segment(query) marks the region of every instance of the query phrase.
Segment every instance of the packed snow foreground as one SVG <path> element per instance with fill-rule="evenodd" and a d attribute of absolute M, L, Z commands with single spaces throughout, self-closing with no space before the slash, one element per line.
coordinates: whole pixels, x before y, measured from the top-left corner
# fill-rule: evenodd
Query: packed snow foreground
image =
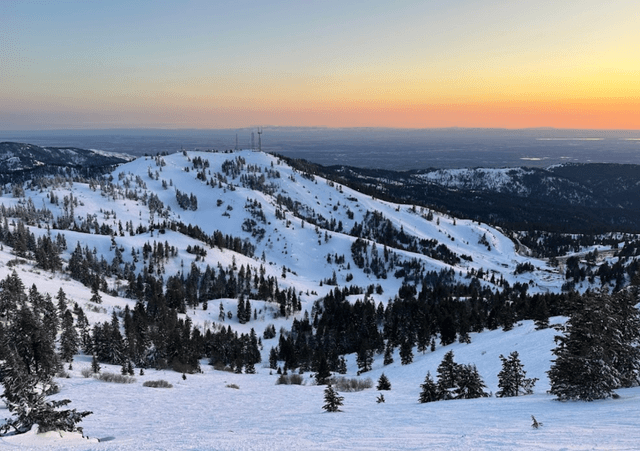
<path fill-rule="evenodd" d="M 501 286 L 527 284 L 530 294 L 560 293 L 563 275 L 545 262 L 518 254 L 512 241 L 495 228 L 415 207 L 383 202 L 319 178 L 297 172 L 274 156 L 253 152 L 219 153 L 187 152 L 163 157 L 143 158 L 121 166 L 113 173 L 112 185 L 75 182 L 25 190 L 17 196 L 10 190 L 0 198 L 3 208 L 22 206 L 41 215 L 23 227 L 37 238 L 61 234 L 66 244 L 57 270 L 43 269 L 41 259 L 5 244 L 0 251 L 0 281 L 17 274 L 28 293 L 33 285 L 44 298 L 57 299 L 61 290 L 80 336 L 77 305 L 91 326 L 112 322 L 125 334 L 125 311 L 135 311 L 138 300 L 124 295 L 132 287 L 124 277 L 124 267 L 139 275 L 151 260 L 141 250 L 157 241 L 176 247 L 152 271 L 167 284 L 171 275 L 182 274 L 186 283 L 190 269 L 245 267 L 277 281 L 279 290 L 293 292 L 299 305 L 258 298 L 256 287 L 251 288 L 249 315 L 238 318 L 239 298 L 222 296 L 194 303 L 176 300 L 180 318 L 202 333 L 226 328 L 249 337 L 252 330 L 260 337 L 260 362 L 249 372 L 247 363 L 210 365 L 211 359 L 199 357 L 197 372 L 186 364 L 181 371 L 154 368 L 99 362 L 78 344 L 78 351 L 53 380 L 60 390 L 46 399 L 71 401 L 68 407 L 90 413 L 78 424 L 82 431 L 37 433 L 37 424 L 28 433 L 0 436 L 0 449 L 142 450 L 177 449 L 219 450 L 288 449 L 506 450 L 521 449 L 637 449 L 640 438 L 640 387 L 618 388 L 615 396 L 589 402 L 556 400 L 549 377 L 560 328 L 568 323 L 566 316 L 551 316 L 542 328 L 539 321 L 498 319 L 497 327 L 454 332 L 454 341 L 432 340 L 424 350 L 410 343 L 411 363 L 400 345 L 390 347 L 389 355 L 353 352 L 345 355 L 343 375 L 333 371 L 331 377 L 362 381 L 363 390 L 347 391 L 334 382 L 341 403 L 327 410 L 327 386 L 318 384 L 316 371 L 290 367 L 287 376 L 299 375 L 297 383 L 282 383 L 287 362 L 277 359 L 274 369 L 272 349 L 279 347 L 279 334 L 316 315 L 315 301 L 345 286 L 374 287 L 369 293 L 348 295 L 349 303 L 369 299 L 384 306 L 400 291 L 409 269 L 421 265 L 418 273 L 449 271 L 453 281 L 500 291 Z M 421 403 L 426 374 L 436 379 L 441 364 L 449 355 L 459 365 L 477 370 L 488 396 Z M 100 290 L 83 283 L 71 270 L 78 245 L 108 262 L 116 261 Z M 528 396 L 496 397 L 503 390 L 499 378 L 505 359 L 516 352 L 529 379 L 537 379 Z M 406 234 L 403 249 L 379 245 L 376 251 L 404 270 L 395 277 L 391 265 L 377 267 L 371 247 L 381 231 L 372 226 L 388 221 L 387 229 Z M 206 234 L 222 233 L 242 239 L 228 246 L 209 246 L 194 236 L 166 226 L 171 221 L 197 226 Z M 18 230 L 18 217 L 5 216 L 7 230 Z M 537 269 L 523 274 L 514 269 L 527 262 Z M 391 390 L 375 389 L 383 373 Z M 0 404 L 0 419 L 13 416 L 4 404 Z M 54 343 L 60 353 L 63 342 L 61 329 Z M 357 240 L 371 242 L 360 255 Z M 277 332 L 272 336 L 262 332 L 272 327 Z M 446 244 L 446 250 L 429 243 Z"/>

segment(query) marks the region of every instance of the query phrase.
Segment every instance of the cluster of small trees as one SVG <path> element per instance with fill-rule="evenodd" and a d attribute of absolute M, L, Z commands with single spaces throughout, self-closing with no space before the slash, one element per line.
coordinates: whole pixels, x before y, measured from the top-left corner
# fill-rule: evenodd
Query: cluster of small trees
<path fill-rule="evenodd" d="M 444 357 L 437 369 L 438 380 L 434 381 L 429 371 L 421 388 L 419 402 L 424 403 L 442 400 L 459 399 L 469 399 L 490 396 L 485 390 L 486 387 L 475 366 L 471 364 L 458 364 L 453 359 L 453 351 L 449 351 Z M 526 378 L 526 374 L 517 354 L 514 350 L 507 359 L 501 354 L 502 369 L 498 375 L 499 381 L 498 385 L 500 389 L 495 395 L 499 397 L 508 397 L 531 394 L 537 378 Z"/>
<path fill-rule="evenodd" d="M 198 209 L 198 204 L 197 197 L 192 193 L 189 195 L 180 191 L 181 190 L 176 190 L 176 199 L 180 207 L 185 210 L 190 210 L 194 211 Z"/>
<path fill-rule="evenodd" d="M 471 364 L 459 364 L 454 361 L 453 351 L 448 351 L 437 369 L 438 380 L 434 381 L 430 373 L 427 373 L 424 383 L 420 385 L 419 403 L 425 403 L 443 400 L 460 399 L 470 399 L 491 396 L 485 391 L 486 387 L 475 366 Z M 531 394 L 537 378 L 526 378 L 526 374 L 515 350 L 506 358 L 501 354 L 502 369 L 498 375 L 500 390 L 495 394 L 499 397 L 511 397 Z M 337 412 L 343 404 L 343 398 L 338 395 L 330 384 L 325 390 L 325 404 L 322 408 L 329 412 Z M 391 390 L 391 383 L 386 375 L 382 373 L 375 388 L 379 391 L 386 391 Z M 384 394 L 378 394 L 377 403 L 385 403 Z"/>
<path fill-rule="evenodd" d="M 456 363 L 453 359 L 453 351 L 449 351 L 444 357 L 437 369 L 438 379 L 436 383 L 432 378 L 430 372 L 428 372 L 424 382 L 421 386 L 422 390 L 420 394 L 419 401 L 423 403 L 441 400 L 460 399 L 469 399 L 489 396 L 485 389 L 486 387 L 475 366 L 471 364 L 466 365 Z"/>

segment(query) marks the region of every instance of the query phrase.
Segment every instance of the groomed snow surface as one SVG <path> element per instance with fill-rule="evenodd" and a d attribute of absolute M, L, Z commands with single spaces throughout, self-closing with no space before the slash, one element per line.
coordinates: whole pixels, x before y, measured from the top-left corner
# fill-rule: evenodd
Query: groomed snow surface
<path fill-rule="evenodd" d="M 0 449 L 157 450 L 166 449 L 221 450 L 337 449 L 456 450 L 472 449 L 489 450 L 540 449 L 546 450 L 637 449 L 640 442 L 640 388 L 618 390 L 620 398 L 593 402 L 557 402 L 547 393 L 548 383 L 545 372 L 549 368 L 554 329 L 535 331 L 533 324 L 526 320 L 507 333 L 500 330 L 472 334 L 472 344 L 454 344 L 416 357 L 413 364 L 402 366 L 396 353 L 394 364 L 384 367 L 379 356 L 372 371 L 361 375 L 373 379 L 374 387 L 360 392 L 344 393 L 343 412 L 329 413 L 322 410 L 324 387 L 313 385 L 310 373 L 304 374 L 306 385 L 275 385 L 277 376 L 262 366 L 255 375 L 236 374 L 215 370 L 203 361 L 203 374 L 187 375 L 186 380 L 177 372 L 148 370 L 132 384 L 107 383 L 81 376 L 81 369 L 90 367 L 90 358 L 78 356 L 68 379 L 60 379 L 61 393 L 55 396 L 72 399 L 71 408 L 94 411 L 81 424 L 90 440 L 81 439 L 77 435 L 29 434 L 0 438 Z M 491 391 L 497 392 L 497 375 L 501 366 L 498 356 L 518 350 L 528 377 L 540 377 L 533 395 L 515 398 L 495 398 L 417 403 L 420 387 L 428 370 L 435 377 L 437 365 L 448 350 L 453 350 L 457 363 L 475 363 Z M 386 403 L 376 403 L 375 383 L 383 370 L 392 384 L 392 390 L 383 392 Z M 142 387 L 143 381 L 159 379 L 171 382 L 173 389 Z M 355 356 L 348 356 L 349 377 L 356 376 Z M 102 365 L 102 371 L 119 372 L 119 368 Z M 543 425 L 533 429 L 531 414 Z M 0 415 L 9 413 L 0 408 Z"/>

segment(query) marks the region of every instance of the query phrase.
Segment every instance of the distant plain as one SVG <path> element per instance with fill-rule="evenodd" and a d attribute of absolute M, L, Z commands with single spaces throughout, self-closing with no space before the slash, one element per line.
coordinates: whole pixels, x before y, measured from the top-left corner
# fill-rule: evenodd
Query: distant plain
<path fill-rule="evenodd" d="M 301 158 L 324 165 L 340 165 L 397 170 L 433 168 L 490 167 L 544 167 L 565 162 L 586 163 L 611 163 L 640 164 L 640 131 L 536 129 L 511 130 L 501 129 L 425 129 L 349 128 L 341 129 L 321 128 L 264 127 L 262 135 L 262 150 L 297 158 Z M 24 142 L 42 146 L 75 147 L 125 153 L 136 156 L 154 155 L 161 151 L 171 153 L 181 150 L 208 149 L 227 150 L 236 148 L 236 133 L 239 148 L 251 148 L 251 133 L 254 132 L 254 146 L 258 148 L 258 136 L 257 127 L 238 129 L 183 129 L 179 130 L 147 129 L 69 130 L 23 131 L 0 131 L 0 141 Z"/>

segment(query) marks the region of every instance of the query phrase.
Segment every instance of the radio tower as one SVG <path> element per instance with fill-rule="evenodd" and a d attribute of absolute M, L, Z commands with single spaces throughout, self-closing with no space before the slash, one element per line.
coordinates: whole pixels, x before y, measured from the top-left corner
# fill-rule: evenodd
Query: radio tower
<path fill-rule="evenodd" d="M 258 136 L 258 149 L 261 153 L 261 136 L 263 132 L 262 128 L 260 127 L 258 127 L 258 132 L 257 130 Z"/>
<path fill-rule="evenodd" d="M 238 135 L 236 132 L 235 148 L 236 152 L 238 149 Z"/>

